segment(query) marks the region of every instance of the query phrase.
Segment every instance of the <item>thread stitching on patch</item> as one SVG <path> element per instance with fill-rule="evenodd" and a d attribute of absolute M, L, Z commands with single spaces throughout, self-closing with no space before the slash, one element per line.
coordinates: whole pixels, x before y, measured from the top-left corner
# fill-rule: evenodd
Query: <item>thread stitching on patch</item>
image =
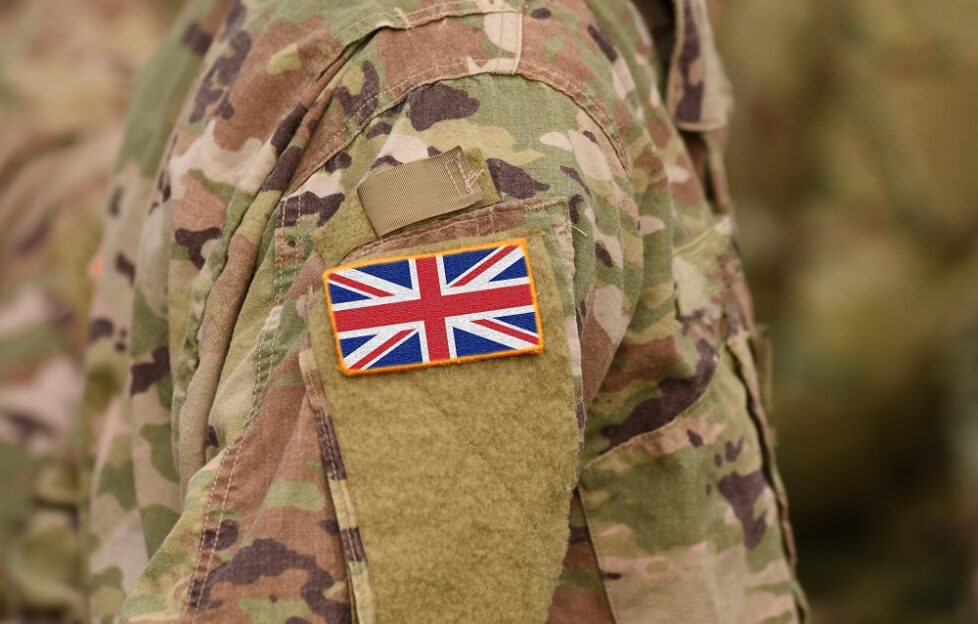
<path fill-rule="evenodd" d="M 484 169 L 480 168 L 479 169 L 472 171 L 468 174 L 463 174 L 463 181 L 465 188 L 466 194 L 470 194 L 474 192 L 474 184 L 478 178 L 482 175 Z"/>
<path fill-rule="evenodd" d="M 460 174 L 464 177 L 459 160 L 457 159 L 449 159 L 444 162 L 443 165 L 447 175 L 455 189 L 456 193 L 459 197 L 464 197 L 465 193 L 459 186 L 451 169 L 450 165 L 454 163 L 459 170 Z"/>

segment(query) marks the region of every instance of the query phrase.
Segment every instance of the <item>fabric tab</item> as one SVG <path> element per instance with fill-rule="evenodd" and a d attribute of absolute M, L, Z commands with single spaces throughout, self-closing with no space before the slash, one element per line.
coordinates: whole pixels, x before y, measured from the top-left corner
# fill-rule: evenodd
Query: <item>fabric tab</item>
<path fill-rule="evenodd" d="M 478 204 L 494 193 L 484 167 L 474 168 L 461 148 L 456 148 L 433 157 L 396 166 L 369 177 L 359 185 L 358 192 L 361 203 L 372 226 L 379 237 L 422 220 L 446 214 Z"/>

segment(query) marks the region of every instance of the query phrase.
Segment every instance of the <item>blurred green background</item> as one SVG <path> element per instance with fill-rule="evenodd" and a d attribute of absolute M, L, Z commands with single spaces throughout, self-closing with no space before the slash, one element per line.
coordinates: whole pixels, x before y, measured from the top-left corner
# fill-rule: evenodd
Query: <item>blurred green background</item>
<path fill-rule="evenodd" d="M 740 223 L 740 243 L 755 296 L 758 319 L 771 324 L 775 343 L 775 421 L 779 431 L 779 459 L 789 492 L 800 551 L 800 572 L 818 622 L 978 622 L 967 608 L 972 553 L 978 533 L 975 510 L 978 499 L 978 101 L 978 4 L 973 0 L 744 0 L 711 3 L 719 43 L 737 101 L 728 162 Z"/>

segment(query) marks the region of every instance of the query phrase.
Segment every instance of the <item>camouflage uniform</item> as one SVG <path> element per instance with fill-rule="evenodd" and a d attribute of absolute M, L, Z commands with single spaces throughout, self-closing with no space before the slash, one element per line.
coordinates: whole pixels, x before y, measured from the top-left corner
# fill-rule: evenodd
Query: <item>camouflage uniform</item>
<path fill-rule="evenodd" d="M 6 2 L 0 9 L 0 386 L 0 549 L 0 618 L 62 617 L 81 620 L 85 611 L 79 576 L 76 464 L 71 449 L 71 422 L 82 393 L 83 364 L 91 286 L 86 274 L 99 242 L 104 199 L 122 132 L 121 123 L 136 70 L 147 59 L 163 31 L 168 13 L 151 1 L 119 3 L 111 0 L 77 3 L 69 0 Z"/>
<path fill-rule="evenodd" d="M 521 0 L 380 1 L 329 5 L 318 0 L 285 2 L 191 2 L 142 80 L 120 156 L 102 254 L 108 260 L 94 300 L 83 422 L 91 615 L 97 621 L 480 622 L 791 622 L 802 617 L 786 511 L 765 412 L 766 352 L 732 242 L 733 222 L 720 158 L 730 100 L 702 1 L 650 6 L 651 30 L 631 3 Z M 326 270 L 349 262 L 448 250 L 515 238 L 527 241 L 545 343 L 542 353 L 361 377 L 341 374 L 321 277 Z M 460 145 L 484 197 L 464 210 L 378 237 L 356 190 L 364 178 L 447 153 Z M 410 188 L 396 201 L 412 204 Z"/>

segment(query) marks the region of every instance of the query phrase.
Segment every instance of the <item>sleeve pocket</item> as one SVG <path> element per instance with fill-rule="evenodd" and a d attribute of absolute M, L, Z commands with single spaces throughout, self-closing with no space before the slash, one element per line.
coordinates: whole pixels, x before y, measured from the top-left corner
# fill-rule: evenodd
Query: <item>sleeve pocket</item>
<path fill-rule="evenodd" d="M 675 252 L 674 268 L 677 284 L 676 311 L 682 339 L 697 346 L 701 365 L 686 383 L 660 382 L 654 406 L 671 417 L 654 420 L 655 427 L 636 432 L 588 463 L 582 470 L 580 486 L 582 501 L 611 607 L 619 624 L 647 622 L 649 613 L 656 613 L 656 621 L 759 621 L 766 618 L 797 622 L 805 603 L 793 579 L 793 548 L 782 485 L 774 463 L 771 435 L 765 415 L 758 366 L 751 345 L 751 316 L 740 264 L 732 243 L 730 221 L 724 219 Z M 670 601 L 666 597 L 697 595 L 696 601 Z"/>

